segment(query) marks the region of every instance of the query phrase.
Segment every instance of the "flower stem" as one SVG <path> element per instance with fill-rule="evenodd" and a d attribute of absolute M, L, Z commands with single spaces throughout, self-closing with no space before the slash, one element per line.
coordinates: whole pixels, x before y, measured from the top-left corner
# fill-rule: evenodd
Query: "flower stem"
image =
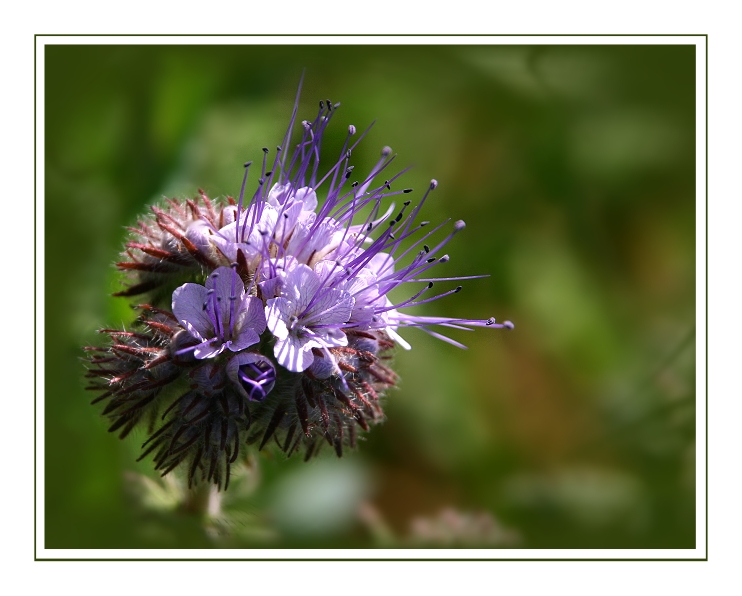
<path fill-rule="evenodd" d="M 205 518 L 217 516 L 221 511 L 221 495 L 216 486 L 209 483 L 199 483 L 198 485 L 186 491 L 184 499 L 180 507 L 181 511 L 187 514 L 200 516 Z"/>

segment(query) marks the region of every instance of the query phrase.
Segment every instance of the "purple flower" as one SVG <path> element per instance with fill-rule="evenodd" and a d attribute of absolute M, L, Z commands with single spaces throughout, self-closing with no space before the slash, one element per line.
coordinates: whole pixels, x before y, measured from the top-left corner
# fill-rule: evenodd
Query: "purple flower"
<path fill-rule="evenodd" d="M 204 481 L 228 487 L 231 467 L 249 443 L 264 448 L 272 439 L 288 456 L 302 449 L 307 460 L 328 442 L 340 457 L 345 446 L 355 447 L 358 432 L 383 419 L 382 398 L 398 377 L 387 364 L 395 344 L 410 350 L 406 328 L 416 328 L 462 349 L 464 345 L 440 331 L 514 327 L 511 322 L 426 315 L 413 310 L 460 292 L 459 281 L 484 276 L 456 276 L 446 272 L 450 259 L 443 249 L 466 225 L 448 220 L 434 226 L 420 219 L 421 210 L 438 183 L 433 179 L 416 205 L 406 198 L 412 189 L 398 186 L 401 173 L 388 174 L 394 155 L 388 146 L 368 173 L 357 174 L 350 159 L 362 137 L 351 124 L 340 153 L 326 165 L 322 139 L 340 105 L 322 101 L 314 121 L 302 121 L 298 140 L 293 134 L 298 108 L 298 95 L 289 127 L 273 158 L 265 147 L 256 190 L 245 195 L 250 164 L 246 163 L 239 199 L 211 200 L 203 192 L 185 203 L 172 198 L 137 223 L 118 268 L 130 279 L 120 296 L 147 295 L 148 302 L 132 331 L 102 330 L 111 338 L 109 348 L 90 348 L 90 389 L 103 392 L 97 400 L 110 399 L 104 411 L 124 436 L 142 420 L 164 420 L 143 445 L 163 475 L 180 466 L 187 468 L 188 485 Z M 183 385 L 189 389 L 179 396 L 171 394 Z"/>
<path fill-rule="evenodd" d="M 193 350 L 197 359 L 215 358 L 226 349 L 234 352 L 238 352 L 258 342 L 266 326 L 262 302 L 258 298 L 246 295 L 243 282 L 232 268 L 218 267 L 207 279 L 205 286 L 193 283 L 187 283 L 174 290 L 172 300 L 172 310 L 178 321 L 199 343 L 183 350 Z"/>
<path fill-rule="evenodd" d="M 286 277 L 281 296 L 267 300 L 266 312 L 267 326 L 276 339 L 274 354 L 279 364 L 293 372 L 302 372 L 310 366 L 315 358 L 311 349 L 316 348 L 327 352 L 328 348 L 347 345 L 348 341 L 342 327 L 349 320 L 353 306 L 353 298 L 346 292 L 337 288 L 325 287 L 317 274 L 308 265 L 298 264 Z"/>

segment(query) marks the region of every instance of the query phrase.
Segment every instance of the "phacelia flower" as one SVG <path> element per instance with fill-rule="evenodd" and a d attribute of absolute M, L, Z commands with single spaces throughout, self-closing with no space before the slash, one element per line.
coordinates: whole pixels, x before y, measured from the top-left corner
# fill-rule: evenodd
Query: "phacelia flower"
<path fill-rule="evenodd" d="M 435 268 L 450 261 L 443 247 L 466 226 L 460 221 L 432 226 L 419 218 L 422 207 L 438 183 L 433 179 L 417 205 L 406 199 L 412 188 L 395 188 L 401 174 L 385 174 L 395 156 L 387 146 L 370 172 L 357 177 L 350 159 L 363 135 L 350 125 L 341 152 L 326 170 L 321 169 L 322 138 L 339 105 L 323 101 L 314 120 L 301 122 L 299 141 L 292 141 L 298 107 L 298 94 L 288 129 L 272 159 L 265 148 L 257 187 L 251 196 L 245 195 L 250 163 L 246 163 L 239 199 L 210 200 L 202 190 L 194 200 L 169 199 L 135 226 L 118 268 L 127 275 L 126 287 L 117 295 L 146 299 L 131 331 L 104 329 L 111 345 L 87 348 L 89 389 L 102 392 L 93 402 L 109 400 L 103 411 L 123 437 L 141 423 L 149 430 L 142 457 L 153 454 L 155 466 L 163 475 L 181 466 L 190 485 L 206 481 L 227 488 L 232 465 L 251 443 L 263 449 L 271 440 L 289 456 L 301 450 L 308 460 L 327 442 L 340 457 L 345 447 L 355 447 L 358 432 L 383 419 L 382 398 L 398 379 L 388 362 L 396 344 L 410 350 L 405 330 L 413 327 L 461 348 L 465 346 L 443 334 L 440 329 L 513 328 L 511 322 L 416 315 L 407 310 L 459 292 L 461 286 L 435 293 L 435 284 L 481 277 L 436 275 Z M 403 301 L 391 297 L 404 288 L 412 288 Z M 391 201 L 403 199 L 399 208 Z"/>
<path fill-rule="evenodd" d="M 226 347 L 233 352 L 239 352 L 260 341 L 260 334 L 267 328 L 262 301 L 256 297 L 245 295 L 243 282 L 231 268 L 219 267 L 207 278 L 205 287 L 199 284 L 187 283 L 177 288 L 172 294 L 172 311 L 178 321 L 199 343 L 191 348 L 183 348 L 183 352 L 192 349 L 197 359 L 217 357 Z"/>
<path fill-rule="evenodd" d="M 281 296 L 267 300 L 266 308 L 268 327 L 275 338 L 274 354 L 278 364 L 293 372 L 301 372 L 307 369 L 314 360 L 313 349 L 319 349 L 332 360 L 329 348 L 348 345 L 348 339 L 342 327 L 350 320 L 354 300 L 349 293 L 337 288 L 322 288 L 322 282 L 317 274 L 307 265 L 299 264 L 286 275 Z"/>

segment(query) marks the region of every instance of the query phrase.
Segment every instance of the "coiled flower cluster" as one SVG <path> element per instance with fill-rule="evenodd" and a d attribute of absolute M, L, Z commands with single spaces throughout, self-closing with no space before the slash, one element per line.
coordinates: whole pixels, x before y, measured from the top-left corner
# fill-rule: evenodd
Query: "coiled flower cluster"
<path fill-rule="evenodd" d="M 131 330 L 101 329 L 111 339 L 106 347 L 87 347 L 89 389 L 102 393 L 93 402 L 107 401 L 103 411 L 122 438 L 139 425 L 149 430 L 141 458 L 151 455 L 162 476 L 179 467 L 184 468 L 189 486 L 203 481 L 227 489 L 231 467 L 251 443 L 262 449 L 272 441 L 289 456 L 301 451 L 308 460 L 327 442 L 340 457 L 345 447 L 355 447 L 358 434 L 384 418 L 380 400 L 398 378 L 388 364 L 395 345 L 411 349 L 399 330 L 413 326 L 454 345 L 463 346 L 432 328 L 513 327 L 510 322 L 411 315 L 404 310 L 460 291 L 460 287 L 429 296 L 435 282 L 467 279 L 463 277 L 435 277 L 430 270 L 450 260 L 442 249 L 465 225 L 459 220 L 432 248 L 427 242 L 450 222 L 432 226 L 417 217 L 436 182 L 432 181 L 418 205 L 406 200 L 397 209 L 391 198 L 406 198 L 411 189 L 392 190 L 401 173 L 384 179 L 384 174 L 394 157 L 389 147 L 382 150 L 380 159 L 367 175 L 354 179 L 352 152 L 364 136 L 350 125 L 341 153 L 329 170 L 320 175 L 322 138 L 339 105 L 322 101 L 315 120 L 301 122 L 301 138 L 289 152 L 298 107 L 298 94 L 287 133 L 269 164 L 270 151 L 265 148 L 257 187 L 250 198 L 245 193 L 251 163 L 246 164 L 239 198 L 211 201 L 202 190 L 192 201 L 171 199 L 133 226 L 119 269 L 126 274 L 126 287 L 116 295 L 145 298 Z M 394 289 L 417 286 L 408 299 L 394 302 L 390 295 Z"/>

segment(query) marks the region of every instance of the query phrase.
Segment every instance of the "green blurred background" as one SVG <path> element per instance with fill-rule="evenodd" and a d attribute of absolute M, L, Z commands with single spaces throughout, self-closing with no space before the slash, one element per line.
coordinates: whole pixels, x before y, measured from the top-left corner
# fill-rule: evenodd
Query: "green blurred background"
<path fill-rule="evenodd" d="M 45 532 L 47 548 L 342 547 L 694 548 L 695 544 L 695 48 L 687 46 L 45 46 Z M 126 301 L 109 297 L 119 286 L 113 267 L 130 224 L 161 196 L 192 197 L 200 186 L 212 197 L 238 194 L 244 161 L 262 159 L 261 147 L 278 145 L 286 128 L 300 75 L 305 72 L 299 118 L 313 118 L 320 98 L 342 103 L 326 146 L 339 148 L 349 123 L 361 130 L 378 120 L 352 157 L 358 172 L 368 171 L 385 144 L 397 152 L 396 167 L 414 166 L 400 185 L 414 187 L 417 200 L 432 177 L 440 183 L 422 215 L 427 220 L 465 219 L 468 228 L 449 245 L 450 271 L 460 275 L 490 273 L 490 278 L 465 282 L 464 291 L 418 313 L 513 320 L 515 331 L 478 330 L 453 336 L 470 347 L 465 352 L 412 329 L 402 334 L 414 345 L 411 352 L 398 351 L 395 364 L 402 381 L 386 400 L 387 422 L 372 429 L 358 450 L 339 460 L 329 451 L 309 464 L 268 452 L 252 458 L 250 471 L 228 494 L 223 515 L 207 528 L 175 509 L 177 489 L 153 480 L 150 461 L 135 463 L 142 434 L 119 442 L 84 389 L 82 346 L 101 342 L 97 327 L 128 325 L 133 317 Z"/>

